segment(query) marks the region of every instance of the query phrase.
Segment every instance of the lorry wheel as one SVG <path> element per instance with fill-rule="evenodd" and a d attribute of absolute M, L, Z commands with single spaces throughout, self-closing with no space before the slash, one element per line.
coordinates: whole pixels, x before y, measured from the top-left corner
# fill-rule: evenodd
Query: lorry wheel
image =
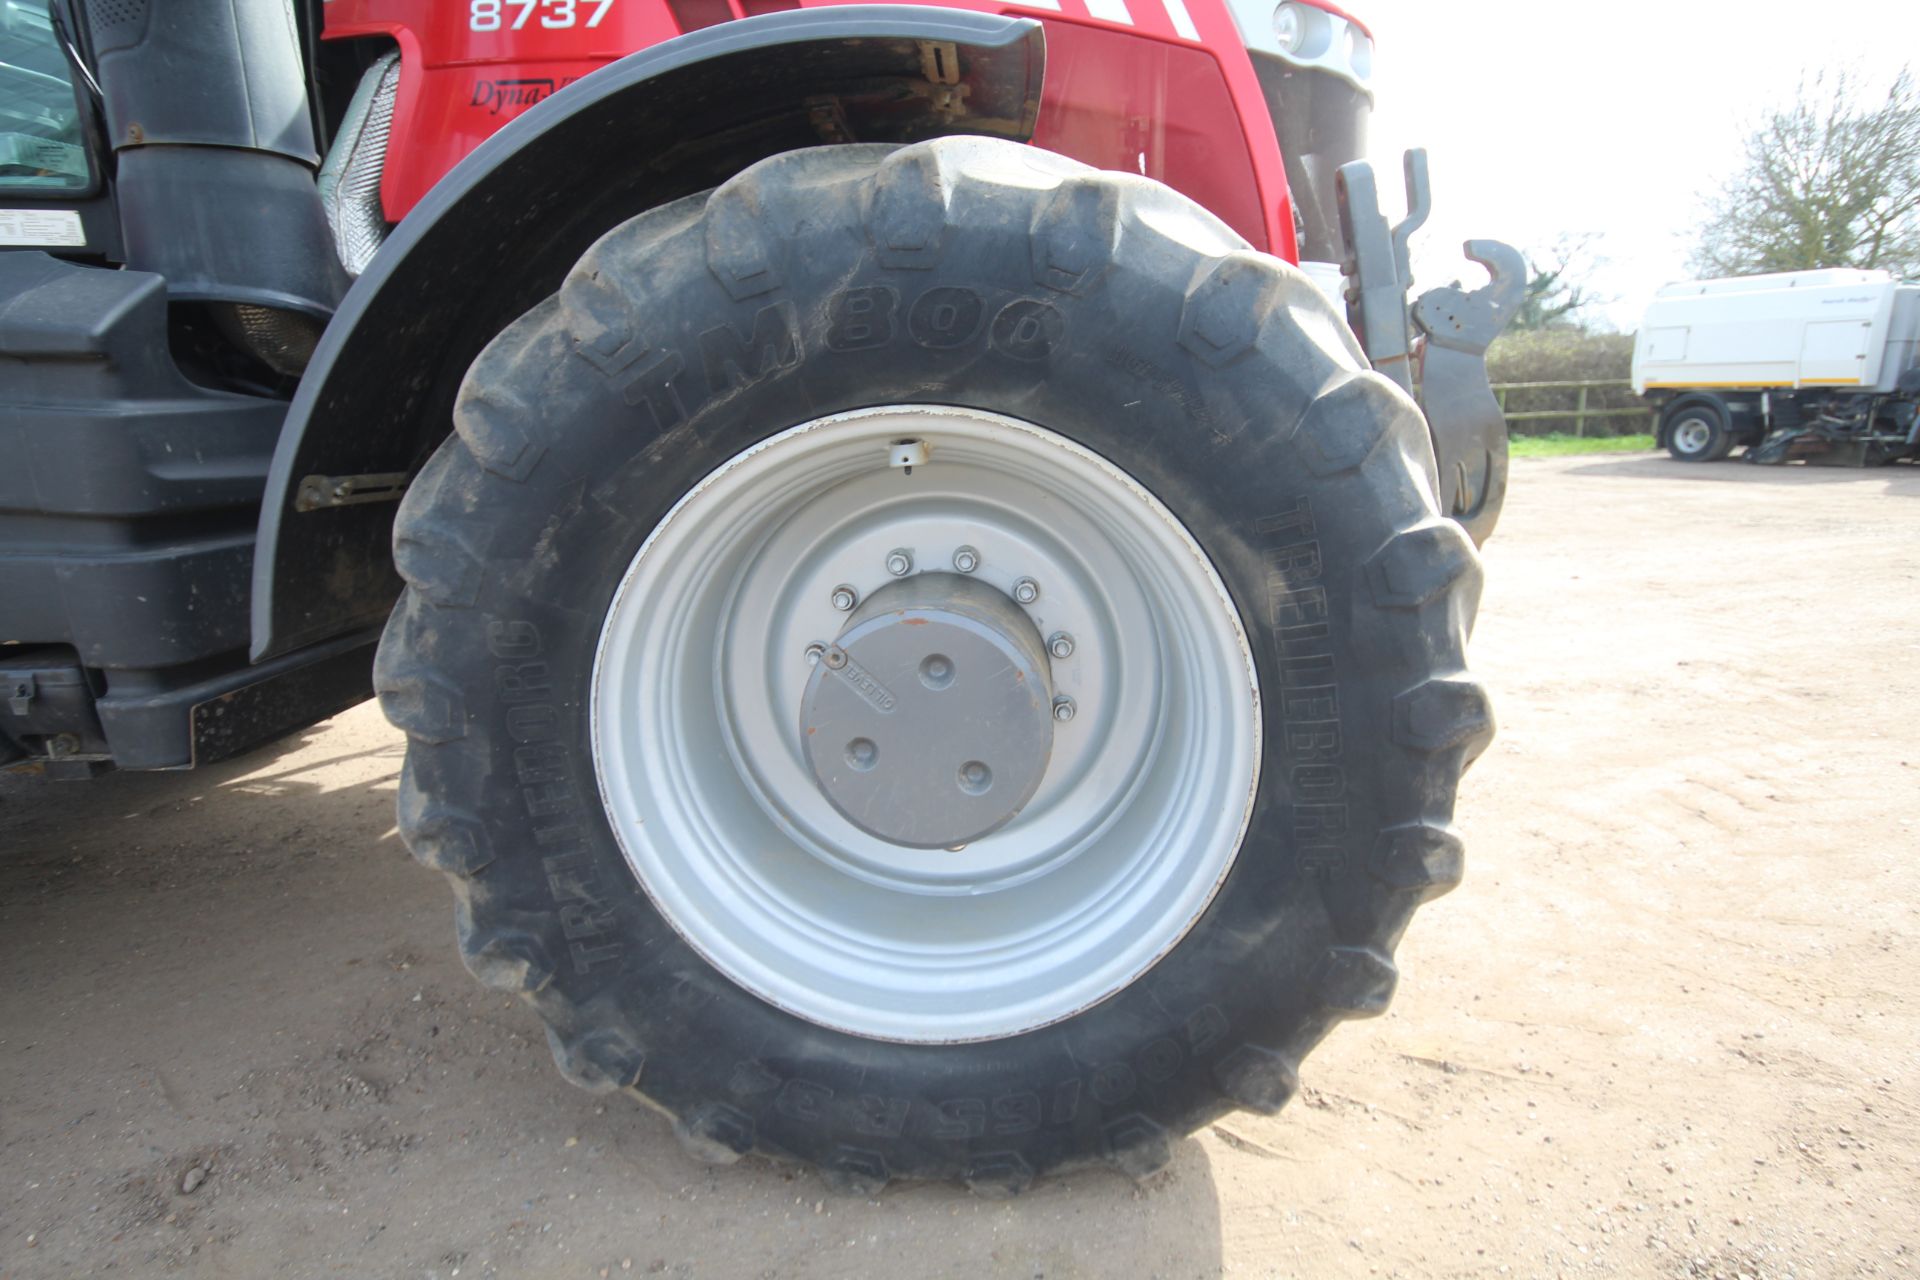
<path fill-rule="evenodd" d="M 1730 453 L 1735 443 L 1724 412 L 1712 404 L 1692 400 L 1669 412 L 1665 432 L 1668 451 L 1677 460 L 1689 462 L 1708 462 L 1722 460 Z"/>
<path fill-rule="evenodd" d="M 1018 1192 L 1040 1173 L 1102 1161 L 1141 1177 L 1167 1162 L 1171 1139 L 1236 1106 L 1274 1112 L 1295 1092 L 1299 1059 L 1340 1020 L 1381 1013 L 1397 981 L 1392 952 L 1415 907 L 1458 882 L 1462 847 L 1450 824 L 1457 779 L 1493 731 L 1486 697 L 1462 666 L 1481 574 L 1470 539 L 1436 511 L 1433 455 L 1415 405 L 1367 367 L 1348 330 L 1311 283 L 1169 189 L 1009 143 L 956 137 L 897 149 L 842 145 L 788 153 L 618 227 L 476 360 L 457 399 L 456 430 L 414 482 L 396 522 L 395 558 L 409 585 L 383 638 L 375 679 L 386 715 L 409 736 L 398 823 L 414 854 L 453 879 L 459 947 L 475 976 L 534 1005 L 564 1074 L 589 1089 L 628 1090 L 667 1114 L 694 1155 L 723 1162 L 752 1151 L 815 1164 L 835 1185 L 868 1193 L 894 1178 L 955 1179 L 989 1195 Z"/>

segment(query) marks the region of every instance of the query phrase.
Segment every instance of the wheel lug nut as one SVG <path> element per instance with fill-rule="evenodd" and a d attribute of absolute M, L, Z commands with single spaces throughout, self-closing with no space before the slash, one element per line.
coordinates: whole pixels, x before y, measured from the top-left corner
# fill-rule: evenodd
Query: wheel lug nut
<path fill-rule="evenodd" d="M 1067 632 L 1055 632 L 1047 641 L 1048 652 L 1056 659 L 1065 659 L 1071 656 L 1075 647 L 1073 639 Z"/>
<path fill-rule="evenodd" d="M 891 575 L 897 577 L 905 576 L 913 570 L 913 560 L 910 552 L 904 549 L 896 549 L 888 554 L 885 561 L 887 572 Z"/>
<path fill-rule="evenodd" d="M 851 611 L 858 602 L 858 592 L 852 587 L 844 584 L 834 588 L 831 597 L 832 606 L 837 610 L 842 612 Z"/>
<path fill-rule="evenodd" d="M 1040 586 L 1033 578 L 1021 578 L 1013 584 L 1012 592 L 1013 598 L 1022 605 L 1030 605 L 1036 602 L 1040 596 Z"/>
<path fill-rule="evenodd" d="M 1053 718 L 1057 721 L 1064 723 L 1072 720 L 1076 713 L 1075 703 L 1071 698 L 1063 695 L 1055 698 L 1052 705 Z"/>
<path fill-rule="evenodd" d="M 826 645 L 816 642 L 808 645 L 805 650 L 805 660 L 809 666 L 815 666 L 820 663 L 826 652 Z"/>
<path fill-rule="evenodd" d="M 970 574 L 976 571 L 980 562 L 980 556 L 976 549 L 969 546 L 961 546 L 953 552 L 952 562 L 954 569 L 963 574 Z"/>

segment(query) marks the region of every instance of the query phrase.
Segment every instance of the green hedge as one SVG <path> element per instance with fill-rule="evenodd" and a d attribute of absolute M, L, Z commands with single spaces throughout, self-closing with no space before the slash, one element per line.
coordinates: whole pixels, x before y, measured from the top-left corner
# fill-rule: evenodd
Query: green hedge
<path fill-rule="evenodd" d="M 1629 375 L 1634 335 L 1584 333 L 1574 330 L 1549 329 L 1509 333 L 1497 339 L 1488 352 L 1487 365 L 1492 383 L 1593 380 L 1625 380 Z M 1573 409 L 1578 393 L 1574 388 L 1507 392 L 1506 409 L 1510 412 Z M 1586 434 L 1597 436 L 1631 435 L 1649 432 L 1649 418 L 1622 416 L 1586 421 Z M 1642 408 L 1645 402 L 1624 385 L 1588 390 L 1588 408 Z M 1513 435 L 1538 435 L 1574 431 L 1574 419 L 1570 417 L 1531 419 L 1509 424 Z"/>

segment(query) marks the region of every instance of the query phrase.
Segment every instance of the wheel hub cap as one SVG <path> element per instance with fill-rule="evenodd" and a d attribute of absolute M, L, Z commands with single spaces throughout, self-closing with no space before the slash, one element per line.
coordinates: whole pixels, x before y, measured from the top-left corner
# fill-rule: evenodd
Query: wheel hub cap
<path fill-rule="evenodd" d="M 1042 638 L 1027 614 L 1001 591 L 959 574 L 931 573 L 884 586 L 853 614 L 833 645 L 826 647 L 806 686 L 800 716 L 803 747 L 817 786 L 838 811 L 857 827 L 893 844 L 922 848 L 959 846 L 1000 828 L 1017 815 L 1039 786 L 1052 753 L 1053 729 L 1051 678 Z"/>

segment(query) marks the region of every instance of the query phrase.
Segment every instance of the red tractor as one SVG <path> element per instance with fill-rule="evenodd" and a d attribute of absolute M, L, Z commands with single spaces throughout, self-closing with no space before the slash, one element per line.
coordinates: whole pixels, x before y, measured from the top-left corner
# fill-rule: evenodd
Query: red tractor
<path fill-rule="evenodd" d="M 761 0 L 0 0 L 0 759 L 61 776 L 202 765 L 310 724 L 375 692 L 408 741 L 398 825 L 415 856 L 452 879 L 461 954 L 476 977 L 533 1005 L 570 1080 L 643 1097 L 706 1159 L 758 1152 L 812 1163 L 843 1187 L 931 1177 L 1010 1194 L 1043 1173 L 1101 1160 L 1141 1177 L 1165 1163 L 1172 1138 L 1235 1106 L 1273 1112 L 1295 1092 L 1300 1058 L 1341 1019 L 1380 1013 L 1396 983 L 1392 951 L 1415 907 L 1460 878 L 1453 792 L 1493 725 L 1463 654 L 1505 478 L 1505 436 L 1480 357 L 1516 304 L 1520 263 L 1503 245 L 1470 242 L 1491 283 L 1409 296 L 1407 240 L 1427 208 L 1424 160 L 1408 156 L 1409 217 L 1390 227 L 1362 153 L 1373 37 L 1360 21 L 1319 0 L 983 0 L 888 6 Z"/>

